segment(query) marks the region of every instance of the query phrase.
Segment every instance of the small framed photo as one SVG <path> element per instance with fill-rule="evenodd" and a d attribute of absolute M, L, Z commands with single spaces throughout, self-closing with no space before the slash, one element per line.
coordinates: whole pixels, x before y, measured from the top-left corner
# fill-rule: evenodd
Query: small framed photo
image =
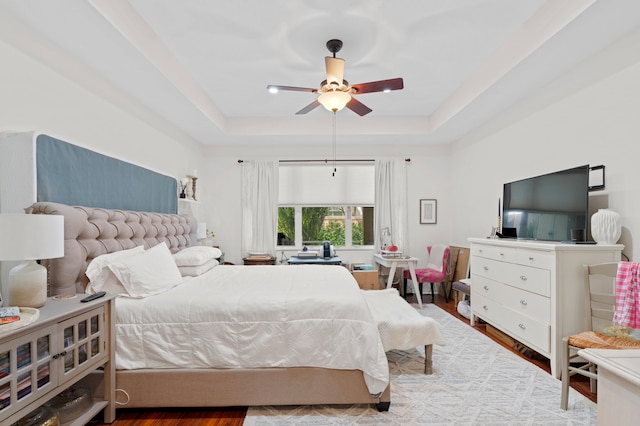
<path fill-rule="evenodd" d="M 437 199 L 420 199 L 420 224 L 437 224 Z"/>

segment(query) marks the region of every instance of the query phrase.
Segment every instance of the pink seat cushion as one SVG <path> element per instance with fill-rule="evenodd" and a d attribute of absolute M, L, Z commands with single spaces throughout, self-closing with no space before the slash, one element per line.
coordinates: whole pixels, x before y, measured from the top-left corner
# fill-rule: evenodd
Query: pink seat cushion
<path fill-rule="evenodd" d="M 441 271 L 439 271 L 427 268 L 415 268 L 416 277 L 419 283 L 430 282 L 441 282 L 445 280 L 445 274 Z M 406 268 L 403 273 L 403 278 L 407 279 L 411 279 L 410 271 Z"/>
<path fill-rule="evenodd" d="M 445 281 L 446 272 L 448 259 L 450 250 L 447 246 L 444 251 L 444 257 L 442 266 L 441 270 L 431 269 L 433 268 L 416 268 L 415 270 L 416 276 L 418 283 L 436 283 Z M 403 279 L 411 279 L 410 271 L 406 268 L 403 272 Z M 431 250 L 431 246 L 427 247 L 429 253 Z"/>

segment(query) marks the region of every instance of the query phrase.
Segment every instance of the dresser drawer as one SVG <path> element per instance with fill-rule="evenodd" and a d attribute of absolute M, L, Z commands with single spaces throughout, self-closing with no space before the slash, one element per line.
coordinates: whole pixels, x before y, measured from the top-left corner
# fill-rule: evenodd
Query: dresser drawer
<path fill-rule="evenodd" d="M 522 343 L 532 346 L 533 348 L 546 354 L 550 352 L 550 325 L 536 320 L 506 307 L 496 301 L 477 294 L 471 297 L 472 312 L 486 321 L 497 326 Z"/>
<path fill-rule="evenodd" d="M 547 297 L 551 297 L 551 276 L 549 270 L 519 265 L 513 265 L 513 270 L 509 271 L 511 275 L 510 275 L 508 283 L 515 287 L 534 293 Z"/>
<path fill-rule="evenodd" d="M 549 324 L 551 308 L 550 298 L 546 297 L 482 277 L 474 275 L 473 283 L 471 287 L 471 300 L 473 301 L 476 296 L 489 299 L 498 303 L 505 307 L 543 323 Z"/>
<path fill-rule="evenodd" d="M 517 260 L 517 249 L 513 248 L 478 244 L 472 244 L 471 249 L 471 255 L 491 259 L 507 262 L 515 263 Z"/>
<path fill-rule="evenodd" d="M 473 256 L 471 269 L 473 278 L 472 281 L 478 276 L 502 283 L 541 295 L 546 297 L 550 297 L 551 289 L 551 278 L 550 271 L 546 269 L 542 269 L 510 263 L 502 262 L 491 259 L 475 256 Z"/>
<path fill-rule="evenodd" d="M 505 308 L 505 313 L 506 317 L 500 323 L 504 329 L 510 333 L 515 339 L 538 350 L 541 350 L 546 353 L 550 353 L 550 325 L 547 323 L 541 323 L 531 318 L 509 310 Z"/>
<path fill-rule="evenodd" d="M 544 269 L 553 270 L 555 262 L 555 257 L 553 253 L 543 251 L 535 250 L 517 249 L 517 264 L 524 265 Z"/>

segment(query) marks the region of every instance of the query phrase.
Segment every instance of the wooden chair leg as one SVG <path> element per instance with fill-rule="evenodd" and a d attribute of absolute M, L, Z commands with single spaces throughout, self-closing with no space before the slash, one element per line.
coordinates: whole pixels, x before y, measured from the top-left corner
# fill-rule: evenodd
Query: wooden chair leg
<path fill-rule="evenodd" d="M 561 396 L 561 409 L 567 410 L 568 406 L 568 401 L 570 378 L 569 369 L 570 355 L 570 351 L 568 343 L 568 339 L 565 337 L 562 341 L 560 353 L 561 359 L 561 379 L 562 383 Z"/>
<path fill-rule="evenodd" d="M 432 368 L 432 349 L 433 349 L 431 344 L 424 346 L 425 352 L 425 365 L 424 374 L 428 374 L 429 375 L 433 373 Z"/>
<path fill-rule="evenodd" d="M 430 283 L 431 288 L 432 302 L 432 304 L 435 300 L 435 294 L 434 287 L 434 283 L 432 283 L 434 282 Z"/>
<path fill-rule="evenodd" d="M 407 288 L 407 278 L 403 278 L 403 291 L 402 295 L 406 300 Z"/>

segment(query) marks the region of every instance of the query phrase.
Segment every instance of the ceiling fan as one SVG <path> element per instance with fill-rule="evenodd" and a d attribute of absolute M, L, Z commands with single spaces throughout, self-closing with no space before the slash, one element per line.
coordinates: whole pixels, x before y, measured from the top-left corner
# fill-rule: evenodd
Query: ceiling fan
<path fill-rule="evenodd" d="M 322 104 L 327 110 L 336 112 L 346 107 L 362 117 L 373 110 L 356 99 L 353 95 L 376 92 L 387 92 L 393 90 L 403 89 L 403 78 L 398 78 L 351 85 L 344 79 L 344 59 L 336 58 L 336 53 L 342 48 L 343 42 L 333 38 L 326 43 L 328 50 L 333 53 L 333 57 L 325 56 L 326 78 L 320 85 L 320 89 L 299 87 L 274 85 L 268 85 L 267 88 L 270 92 L 275 93 L 281 90 L 297 91 L 319 93 L 318 98 L 295 114 L 306 114 Z"/>

